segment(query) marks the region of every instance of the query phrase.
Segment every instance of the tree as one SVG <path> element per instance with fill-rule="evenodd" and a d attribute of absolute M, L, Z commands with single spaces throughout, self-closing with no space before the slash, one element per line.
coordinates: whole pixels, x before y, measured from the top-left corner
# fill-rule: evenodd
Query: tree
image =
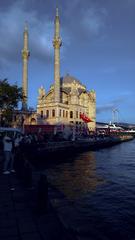
<path fill-rule="evenodd" d="M 12 85 L 9 84 L 7 80 L 8 79 L 3 79 L 5 80 L 0 80 L 0 117 L 1 115 L 0 121 L 1 125 L 4 125 L 5 120 L 8 125 L 10 124 L 12 120 L 12 116 L 15 109 L 17 108 L 19 101 L 21 101 L 23 96 L 22 92 L 22 88 L 18 87 L 16 84 Z"/>

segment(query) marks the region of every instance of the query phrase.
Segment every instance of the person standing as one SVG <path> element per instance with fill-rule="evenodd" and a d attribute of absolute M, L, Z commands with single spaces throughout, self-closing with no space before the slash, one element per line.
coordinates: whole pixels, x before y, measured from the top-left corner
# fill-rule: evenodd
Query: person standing
<path fill-rule="evenodd" d="M 13 171 L 12 167 L 13 169 L 13 156 L 12 152 L 13 146 L 12 140 L 9 136 L 5 136 L 3 140 L 4 150 L 4 161 L 3 174 L 9 174 L 11 170 L 11 172 Z"/>

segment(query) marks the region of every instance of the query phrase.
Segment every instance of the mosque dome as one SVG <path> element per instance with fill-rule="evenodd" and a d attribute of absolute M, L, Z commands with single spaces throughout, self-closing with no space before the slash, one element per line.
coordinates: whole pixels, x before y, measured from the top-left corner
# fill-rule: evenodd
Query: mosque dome
<path fill-rule="evenodd" d="M 80 81 L 74 77 L 69 75 L 70 74 L 66 74 L 66 76 L 62 77 L 61 78 L 61 82 L 65 84 L 69 84 L 75 82 L 82 85 Z"/>
<path fill-rule="evenodd" d="M 61 85 L 63 90 L 69 94 L 70 93 L 72 88 L 75 87 L 79 93 L 80 94 L 85 91 L 86 91 L 86 87 L 76 78 L 68 74 L 65 75 L 67 76 L 61 77 L 60 81 L 61 79 Z"/>

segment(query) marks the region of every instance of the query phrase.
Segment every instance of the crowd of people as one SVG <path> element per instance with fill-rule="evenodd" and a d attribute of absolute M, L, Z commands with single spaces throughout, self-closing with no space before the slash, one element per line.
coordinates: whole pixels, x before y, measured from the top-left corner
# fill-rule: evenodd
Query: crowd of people
<path fill-rule="evenodd" d="M 35 151 L 38 144 L 44 143 L 50 140 L 50 141 L 54 138 L 55 142 L 58 138 L 59 140 L 59 136 L 52 137 L 51 135 L 43 134 L 42 133 L 38 134 L 34 133 L 21 134 L 17 133 L 14 137 L 10 132 L 6 132 L 5 134 L 1 134 L 0 137 L 0 149 L 3 153 L 4 158 L 3 167 L 3 174 L 9 174 L 15 172 L 15 167 L 21 160 L 19 159 L 26 158 L 24 159 L 28 158 L 29 154 Z"/>
<path fill-rule="evenodd" d="M 14 173 L 15 171 L 15 167 L 18 163 L 16 162 L 20 162 L 20 158 L 22 158 L 26 151 L 29 145 L 33 143 L 37 143 L 39 141 L 36 135 L 34 134 L 25 134 L 27 135 L 17 134 L 17 135 L 13 137 L 10 133 L 6 133 L 4 137 L 3 135 L 2 142 L 2 146 L 4 158 L 3 167 L 3 174 L 7 174 Z"/>
<path fill-rule="evenodd" d="M 59 132 L 54 135 L 55 134 L 49 135 L 48 135 L 44 133 L 39 133 L 41 134 L 34 133 L 20 134 L 18 133 L 14 136 L 7 132 L 6 132 L 4 136 L 0 136 L 0 143 L 2 143 L 3 152 L 4 157 L 3 168 L 3 174 L 9 174 L 16 171 L 15 167 L 16 167 L 20 162 L 25 160 L 26 162 L 26 159 L 30 159 L 31 155 L 34 158 L 36 155 L 36 150 L 39 144 L 45 143 L 49 141 L 62 141 L 66 139 L 63 138 L 63 134 Z M 75 140 L 84 138 L 88 137 L 92 139 L 96 139 L 100 135 L 89 135 L 87 136 L 82 134 L 80 135 L 82 136 L 78 135 L 75 137 Z M 66 140 L 70 140 L 72 139 L 72 134 L 71 137 Z"/>
<path fill-rule="evenodd" d="M 33 148 L 34 144 L 40 143 L 41 139 L 40 140 L 36 134 L 30 134 L 30 133 L 25 135 L 19 134 L 13 137 L 10 133 L 7 133 L 3 136 L 0 135 L 0 140 L 2 140 L 4 161 L 3 162 L 3 174 L 7 175 L 8 174 L 12 173 L 16 173 L 16 175 L 23 183 L 26 188 L 31 189 L 32 187 L 32 170 L 31 165 L 29 159 L 29 149 Z M 37 184 L 37 197 L 36 202 L 37 200 L 37 205 L 36 207 L 39 214 L 44 213 L 47 211 L 48 205 L 48 185 L 47 178 L 45 174 L 41 174 L 39 180 Z"/>

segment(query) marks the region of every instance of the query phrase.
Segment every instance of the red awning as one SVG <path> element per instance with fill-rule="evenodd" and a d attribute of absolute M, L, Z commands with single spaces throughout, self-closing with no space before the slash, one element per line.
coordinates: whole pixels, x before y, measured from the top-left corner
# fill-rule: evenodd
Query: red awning
<path fill-rule="evenodd" d="M 92 122 L 94 122 L 92 120 L 83 113 L 80 113 L 80 117 L 85 123 Z"/>

